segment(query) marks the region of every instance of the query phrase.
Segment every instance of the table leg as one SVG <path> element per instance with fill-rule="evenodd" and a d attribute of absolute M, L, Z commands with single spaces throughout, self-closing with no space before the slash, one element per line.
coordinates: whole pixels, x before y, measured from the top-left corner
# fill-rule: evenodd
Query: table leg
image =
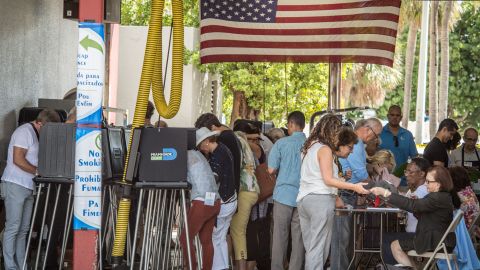
<path fill-rule="evenodd" d="M 382 265 L 384 266 L 384 269 L 388 269 L 384 261 L 383 256 L 383 223 L 384 213 L 380 213 L 380 232 L 380 251 L 379 253 Z M 388 218 L 388 215 L 387 216 Z"/>
<path fill-rule="evenodd" d="M 349 264 L 347 269 L 350 269 L 353 264 L 354 266 L 354 262 L 356 257 L 356 236 L 357 232 L 356 223 L 357 214 L 355 213 L 352 214 L 353 218 L 353 253 L 352 258 Z"/>

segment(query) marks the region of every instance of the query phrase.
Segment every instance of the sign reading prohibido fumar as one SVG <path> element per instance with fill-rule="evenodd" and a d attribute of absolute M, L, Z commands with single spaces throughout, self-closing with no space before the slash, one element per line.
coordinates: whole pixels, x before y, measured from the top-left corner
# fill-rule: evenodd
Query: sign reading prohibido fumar
<path fill-rule="evenodd" d="M 105 58 L 104 29 L 103 24 L 95 23 L 80 23 L 79 28 L 79 42 L 77 60 L 78 73 L 77 74 L 77 97 L 76 101 L 77 113 L 75 172 L 74 230 L 95 230 L 100 229 L 101 223 L 101 188 L 102 166 L 101 133 L 102 109 L 102 101 L 104 84 Z"/>

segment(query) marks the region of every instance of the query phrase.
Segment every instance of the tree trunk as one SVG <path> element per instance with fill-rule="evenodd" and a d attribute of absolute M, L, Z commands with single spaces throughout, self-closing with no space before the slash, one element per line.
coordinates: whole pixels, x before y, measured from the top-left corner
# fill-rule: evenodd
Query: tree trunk
<path fill-rule="evenodd" d="M 261 110 L 255 109 L 247 105 L 247 112 L 244 118 L 249 120 L 253 120 L 258 121 L 258 118 L 260 111 Z"/>
<path fill-rule="evenodd" d="M 438 97 L 437 88 L 438 81 L 437 74 L 438 70 L 437 61 L 437 47 L 438 39 L 437 35 L 438 27 L 437 23 L 438 19 L 438 11 L 439 1 L 432 1 L 431 3 L 432 7 L 430 15 L 429 36 L 429 122 L 430 140 L 434 137 L 437 130 Z"/>
<path fill-rule="evenodd" d="M 441 48 L 440 67 L 440 77 L 439 98 L 439 102 L 438 119 L 442 120 L 448 117 L 448 97 L 449 75 L 449 24 L 453 3 L 453 1 L 445 1 L 445 11 L 442 20 L 440 30 L 440 44 Z"/>
<path fill-rule="evenodd" d="M 405 59 L 405 70 L 404 93 L 403 114 L 402 125 L 404 128 L 408 128 L 408 124 L 410 113 L 411 94 L 413 70 L 415 57 L 416 44 L 418 28 L 418 24 L 411 20 L 409 27 L 409 31 L 408 35 L 406 52 Z"/>
<path fill-rule="evenodd" d="M 231 116 L 230 123 L 230 127 L 234 128 L 233 127 L 234 122 L 238 119 L 242 119 L 244 117 L 246 109 L 245 106 L 246 105 L 244 92 L 242 91 L 233 91 L 233 103 Z"/>

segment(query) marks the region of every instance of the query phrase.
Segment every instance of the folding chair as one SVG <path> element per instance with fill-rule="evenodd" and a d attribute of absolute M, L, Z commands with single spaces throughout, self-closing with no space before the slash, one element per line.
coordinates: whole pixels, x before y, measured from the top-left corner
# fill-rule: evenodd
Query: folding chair
<path fill-rule="evenodd" d="M 407 254 L 412 257 L 419 257 L 430 258 L 422 270 L 428 270 L 431 265 L 435 265 L 435 261 L 439 259 L 444 259 L 447 261 L 448 269 L 452 270 L 451 263 L 450 261 L 453 260 L 455 265 L 455 269 L 459 269 L 456 258 L 456 254 L 452 252 L 453 253 L 448 253 L 446 246 L 444 242 L 448 234 L 452 232 L 454 233 L 456 228 L 460 221 L 463 216 L 463 211 L 458 210 L 451 223 L 444 234 L 436 247 L 433 252 L 426 252 L 421 254 L 417 254 L 415 250 L 410 250 Z"/>

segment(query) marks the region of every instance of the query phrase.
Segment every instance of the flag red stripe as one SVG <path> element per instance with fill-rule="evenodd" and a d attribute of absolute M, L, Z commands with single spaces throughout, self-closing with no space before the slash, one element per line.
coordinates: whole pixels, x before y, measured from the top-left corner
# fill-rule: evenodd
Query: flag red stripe
<path fill-rule="evenodd" d="M 210 40 L 206 41 L 201 41 L 201 49 L 219 47 L 227 47 L 250 48 L 284 48 L 295 49 L 322 48 L 356 48 L 373 49 L 384 50 L 392 52 L 396 51 L 395 50 L 395 45 L 387 43 L 374 41 L 356 41 L 334 42 L 265 42 L 251 41 L 229 40 Z"/>
<path fill-rule="evenodd" d="M 400 1 L 396 0 L 377 0 L 373 1 L 366 1 L 350 3 L 325 4 L 309 5 L 277 5 L 277 11 L 299 11 L 320 10 L 329 10 L 348 9 L 370 7 L 380 7 L 387 6 L 400 7 Z"/>
<path fill-rule="evenodd" d="M 398 23 L 399 16 L 395 14 L 389 13 L 363 13 L 361 14 L 346 15 L 326 16 L 302 17 L 277 17 L 276 20 L 277 23 L 302 23 L 323 22 L 333 22 L 344 21 L 367 20 L 386 20 Z"/>
<path fill-rule="evenodd" d="M 397 31 L 393 29 L 381 27 L 360 27 L 338 28 L 310 29 L 263 29 L 241 28 L 231 27 L 216 25 L 210 25 L 208 26 L 201 27 L 201 34 L 220 32 L 221 33 L 255 35 L 322 35 L 360 34 L 373 34 L 384 35 L 392 37 L 396 37 Z"/>
<path fill-rule="evenodd" d="M 345 63 L 365 63 L 385 65 L 392 67 L 393 65 L 393 60 L 387 58 L 370 56 L 352 55 L 348 56 L 332 55 L 328 56 L 322 55 L 295 56 L 273 55 L 242 55 L 230 54 L 228 55 L 210 55 L 201 57 L 201 63 L 204 64 L 222 62 L 295 62 L 304 63 L 327 62 L 334 63 L 338 62 Z"/>

